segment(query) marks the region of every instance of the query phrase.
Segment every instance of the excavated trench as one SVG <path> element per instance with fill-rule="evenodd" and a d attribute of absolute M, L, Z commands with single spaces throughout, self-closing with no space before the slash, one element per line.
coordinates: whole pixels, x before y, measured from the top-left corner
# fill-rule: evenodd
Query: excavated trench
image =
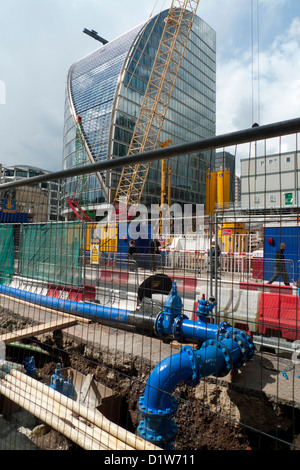
<path fill-rule="evenodd" d="M 284 405 L 278 405 L 264 397 L 236 390 L 230 386 L 230 382 L 223 382 L 212 377 L 204 380 L 196 387 L 192 388 L 185 385 L 179 385 L 174 392 L 179 407 L 174 419 L 178 427 L 177 437 L 174 444 L 177 451 L 222 450 L 291 450 L 299 448 L 300 441 L 292 437 L 300 433 L 300 410 Z M 105 411 L 108 418 L 134 433 L 141 418 L 138 411 L 138 400 L 143 395 L 145 384 L 151 372 L 151 364 L 142 357 L 134 357 L 124 352 L 110 354 L 108 350 L 93 350 L 86 345 L 64 336 L 60 330 L 37 338 L 32 338 L 22 341 L 22 348 L 18 345 L 7 346 L 6 352 L 7 360 L 22 363 L 29 354 L 35 358 L 36 370 L 40 380 L 48 378 L 55 372 L 56 365 L 59 361 L 63 368 L 70 368 L 85 375 L 93 374 L 94 379 L 112 390 L 118 398 L 118 411 L 114 404 Z M 80 450 L 80 448 L 52 429 L 13 406 L 10 410 L 2 408 L 0 398 L 0 412 L 8 427 L 13 426 L 25 434 L 35 448 L 50 450 Z M 21 329 L 28 325 L 29 320 L 0 307 L 0 334 Z M 41 347 L 41 351 L 25 348 Z"/>

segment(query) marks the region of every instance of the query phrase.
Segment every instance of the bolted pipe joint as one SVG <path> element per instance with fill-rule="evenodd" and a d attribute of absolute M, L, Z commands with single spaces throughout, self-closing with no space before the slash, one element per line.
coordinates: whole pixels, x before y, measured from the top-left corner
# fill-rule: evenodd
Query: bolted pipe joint
<path fill-rule="evenodd" d="M 172 419 L 177 410 L 177 402 L 175 398 L 171 396 L 170 399 L 170 406 L 165 409 L 154 409 L 148 408 L 145 401 L 145 397 L 141 397 L 139 400 L 139 409 L 143 418 L 138 425 L 138 435 L 144 439 L 164 449 L 173 450 L 173 442 L 177 433 L 177 426 L 173 419 Z"/>
<path fill-rule="evenodd" d="M 246 332 L 239 329 L 233 328 L 226 322 L 222 322 L 219 326 L 217 334 L 217 338 L 223 345 L 229 349 L 233 361 L 232 368 L 237 368 L 241 367 L 244 363 L 250 361 L 254 354 L 255 349 L 254 344 L 252 339 Z"/>

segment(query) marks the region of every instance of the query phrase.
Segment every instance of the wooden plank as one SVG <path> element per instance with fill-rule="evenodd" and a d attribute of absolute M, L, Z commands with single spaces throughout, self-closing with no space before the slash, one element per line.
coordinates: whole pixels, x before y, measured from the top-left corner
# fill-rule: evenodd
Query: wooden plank
<path fill-rule="evenodd" d="M 24 329 L 0 335 L 0 341 L 7 343 L 15 341 L 37 335 L 46 333 L 46 332 L 67 328 L 73 326 L 77 324 L 77 319 L 68 319 L 70 320 L 54 321 L 40 325 L 36 325 L 32 327 L 28 327 Z"/>
<path fill-rule="evenodd" d="M 109 434 L 110 439 L 115 438 L 118 442 L 119 449 L 114 443 L 112 450 L 124 450 L 124 443 L 129 450 L 129 447 L 138 450 L 157 450 L 161 451 L 162 449 L 127 430 L 123 428 L 111 421 L 98 411 L 95 414 L 95 409 L 91 409 L 78 402 L 73 400 L 51 388 L 47 385 L 17 370 L 13 369 L 6 375 L 5 380 L 0 381 L 0 394 L 3 385 L 3 394 L 26 409 L 24 405 L 16 401 L 15 397 L 6 394 L 6 386 L 8 383 L 15 388 L 17 395 L 24 397 L 25 393 L 29 394 L 30 401 L 33 406 L 33 411 L 28 410 L 43 421 L 43 417 L 37 415 L 35 407 L 36 403 L 32 402 L 33 397 L 42 396 L 45 401 L 42 409 L 48 411 L 47 401 L 51 399 L 51 403 L 57 403 L 57 407 L 63 407 L 70 411 L 74 417 L 77 415 L 85 421 L 81 421 L 97 431 L 101 430 L 101 433 Z M 60 411 L 58 415 L 62 418 L 65 417 L 65 412 Z M 65 435 L 64 429 L 59 432 Z M 7 391 L 13 393 L 9 388 Z M 63 423 L 67 424 L 65 419 Z M 50 421 L 50 427 L 53 427 Z M 88 429 L 84 431 L 87 433 Z"/>

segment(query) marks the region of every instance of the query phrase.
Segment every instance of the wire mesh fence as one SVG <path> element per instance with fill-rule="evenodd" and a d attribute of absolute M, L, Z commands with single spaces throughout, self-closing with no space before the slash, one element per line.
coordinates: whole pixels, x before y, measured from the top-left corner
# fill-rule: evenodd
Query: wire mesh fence
<path fill-rule="evenodd" d="M 233 201 L 228 200 L 223 187 L 222 194 L 207 192 L 207 198 L 213 199 L 210 211 L 174 212 L 175 201 L 164 220 L 143 206 L 134 216 L 112 219 L 111 214 L 90 220 L 81 220 L 68 207 L 60 221 L 49 221 L 48 198 L 35 192 L 34 201 L 27 197 L 28 181 L 17 182 L 18 188 L 9 195 L 7 186 L 2 185 L 0 240 L 1 245 L 0 324 L 0 402 L 1 408 L 0 449 L 46 449 L 56 447 L 71 449 L 196 451 L 206 449 L 286 449 L 299 449 L 300 371 L 298 352 L 300 338 L 298 281 L 299 275 L 298 165 L 297 134 L 289 136 L 289 151 L 280 135 L 276 143 L 270 140 L 264 135 L 262 150 L 252 143 L 236 145 L 233 151 L 235 161 L 240 163 L 240 197 Z M 169 222 L 164 232 L 162 223 Z"/>

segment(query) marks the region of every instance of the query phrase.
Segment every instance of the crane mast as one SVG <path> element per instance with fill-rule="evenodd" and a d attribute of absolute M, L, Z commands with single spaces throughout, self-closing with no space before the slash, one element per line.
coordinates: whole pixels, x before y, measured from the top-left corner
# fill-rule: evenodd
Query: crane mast
<path fill-rule="evenodd" d="M 185 50 L 196 12 L 200 0 L 173 0 L 165 21 L 164 28 L 147 87 L 129 148 L 128 155 L 136 154 L 155 149 L 158 143 L 159 137 L 169 104 Z M 117 206 L 121 200 L 129 206 L 137 205 L 141 198 L 151 163 L 135 164 L 123 168 L 114 199 L 114 205 Z"/>
<path fill-rule="evenodd" d="M 77 178 L 76 188 L 72 197 L 66 201 L 69 206 L 73 211 L 75 215 L 80 221 L 85 219 L 92 222 L 92 220 L 81 207 L 82 202 L 86 203 L 87 201 L 83 201 L 81 200 L 84 189 L 87 183 L 88 179 L 87 174 Z M 76 165 L 81 165 L 86 164 L 86 160 L 84 148 L 84 140 L 82 136 L 82 122 L 81 118 L 78 114 L 76 117 L 76 130 L 75 147 Z M 75 197 L 77 191 L 79 194 L 77 200 Z"/>

